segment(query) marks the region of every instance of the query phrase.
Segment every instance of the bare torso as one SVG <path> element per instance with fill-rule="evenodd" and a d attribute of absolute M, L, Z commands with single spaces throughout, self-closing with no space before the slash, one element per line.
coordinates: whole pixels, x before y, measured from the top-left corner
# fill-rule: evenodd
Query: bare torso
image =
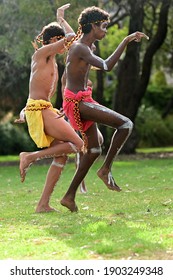
<path fill-rule="evenodd" d="M 57 66 L 55 58 L 55 55 L 51 55 L 47 56 L 43 55 L 43 53 L 41 49 L 39 49 L 33 54 L 31 64 L 31 70 L 29 88 L 29 97 L 36 100 L 37 99 L 41 99 L 45 100 L 50 101 L 51 96 L 52 97 L 56 90 L 58 79 L 58 73 Z"/>
<path fill-rule="evenodd" d="M 85 90 L 87 89 L 88 77 L 90 68 L 90 64 L 86 62 L 83 58 L 80 57 L 80 53 L 79 53 L 81 45 L 82 44 L 74 43 L 70 49 L 67 57 L 66 66 L 66 77 L 67 75 L 66 87 L 73 92 L 76 93 L 81 90 Z M 89 47 L 85 45 L 84 48 L 88 48 L 89 50 Z M 75 72 L 74 70 L 75 68 Z"/>
<path fill-rule="evenodd" d="M 82 91 L 87 89 L 87 85 L 89 74 L 89 73 L 91 66 L 93 66 L 99 69 L 104 69 L 104 60 L 93 53 L 93 45 L 95 40 L 94 39 L 88 40 L 86 35 L 86 39 L 80 39 L 72 45 L 68 53 L 66 64 L 66 76 L 67 78 L 66 87 L 74 93 L 76 93 L 81 90 L 83 90 Z"/>
<path fill-rule="evenodd" d="M 91 30 L 91 32 L 83 35 L 79 40 L 72 45 L 68 53 L 66 65 L 66 73 L 67 81 L 66 85 L 68 89 L 75 93 L 81 90 L 85 90 L 87 87 L 87 83 L 90 67 L 93 66 L 101 70 L 107 71 L 111 71 L 114 66 L 117 62 L 125 48 L 130 41 L 135 40 L 140 41 L 142 37 L 146 36 L 144 33 L 136 32 L 124 38 L 124 39 L 110 56 L 105 60 L 95 55 L 92 50 L 93 49 L 93 45 L 96 40 L 100 40 L 105 37 L 107 27 L 108 23 L 106 22 L 101 24 L 104 26 L 98 26 Z"/>

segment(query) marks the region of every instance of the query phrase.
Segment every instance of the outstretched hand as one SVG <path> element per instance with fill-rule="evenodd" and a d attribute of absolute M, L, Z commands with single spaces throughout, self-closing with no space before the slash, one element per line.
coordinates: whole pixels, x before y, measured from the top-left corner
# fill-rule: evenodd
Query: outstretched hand
<path fill-rule="evenodd" d="M 21 111 L 19 117 L 19 118 L 14 120 L 14 123 L 25 123 L 25 106 Z"/>
<path fill-rule="evenodd" d="M 69 3 L 67 4 L 66 4 L 57 9 L 57 19 L 62 18 L 64 18 L 64 11 L 70 7 L 70 3 Z"/>
<path fill-rule="evenodd" d="M 16 119 L 15 118 L 14 123 L 25 123 L 25 119 L 18 118 L 20 119 Z"/>
<path fill-rule="evenodd" d="M 131 42 L 131 41 L 140 42 L 142 38 L 144 38 L 148 40 L 149 40 L 149 37 L 145 34 L 141 32 L 137 31 L 137 32 L 131 34 L 127 36 L 128 41 Z"/>

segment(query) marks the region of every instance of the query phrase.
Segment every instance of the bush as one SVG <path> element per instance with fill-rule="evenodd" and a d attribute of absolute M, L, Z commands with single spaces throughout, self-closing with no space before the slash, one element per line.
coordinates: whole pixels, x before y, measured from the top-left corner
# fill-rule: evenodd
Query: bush
<path fill-rule="evenodd" d="M 145 96 L 143 100 L 143 104 L 144 104 L 148 107 L 152 106 L 154 107 L 162 113 L 167 106 L 170 101 L 173 97 L 173 88 L 168 86 L 159 86 L 152 85 L 148 86 Z M 173 113 L 173 110 L 172 111 Z"/>
<path fill-rule="evenodd" d="M 1 124 L 0 127 L 0 154 L 3 155 L 14 155 L 20 153 L 20 152 L 25 150 L 29 151 L 33 151 L 35 149 L 35 145 L 33 141 L 32 141 L 27 133 L 24 129 L 24 127 L 20 126 L 20 129 L 17 125 L 13 125 L 9 122 L 10 123 Z"/>
<path fill-rule="evenodd" d="M 160 114 L 159 113 L 155 108 L 151 107 L 147 107 L 144 105 L 142 105 L 139 110 L 138 113 L 135 124 L 136 124 L 136 129 L 140 139 L 138 147 L 154 147 L 167 146 L 172 145 L 172 139 L 173 129 L 172 122 L 172 118 L 164 120 L 162 119 Z"/>
<path fill-rule="evenodd" d="M 164 72 L 160 70 L 157 71 L 153 74 L 151 79 L 153 84 L 159 87 L 166 86 L 167 84 L 166 77 Z"/>

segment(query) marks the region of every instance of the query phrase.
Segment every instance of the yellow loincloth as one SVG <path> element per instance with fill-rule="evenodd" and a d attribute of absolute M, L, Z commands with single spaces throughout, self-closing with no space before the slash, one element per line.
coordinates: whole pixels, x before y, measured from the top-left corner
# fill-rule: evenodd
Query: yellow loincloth
<path fill-rule="evenodd" d="M 38 148 L 49 147 L 54 138 L 50 136 L 45 134 L 44 129 L 44 127 L 42 115 L 42 110 L 47 109 L 49 109 L 57 113 L 60 112 L 52 106 L 51 102 L 46 101 L 41 99 L 39 100 L 28 99 L 27 102 L 25 110 L 25 112 L 28 128 L 29 133 L 31 137 L 36 144 Z"/>

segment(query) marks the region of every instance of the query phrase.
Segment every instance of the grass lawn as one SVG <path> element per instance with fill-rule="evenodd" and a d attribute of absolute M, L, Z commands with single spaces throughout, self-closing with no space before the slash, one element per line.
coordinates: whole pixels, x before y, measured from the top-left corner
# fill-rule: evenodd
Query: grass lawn
<path fill-rule="evenodd" d="M 134 259 L 143 260 L 173 260 L 173 162 L 172 158 L 149 158 L 136 159 L 128 158 L 122 159 L 114 163 L 112 170 L 117 183 L 122 187 L 123 191 L 119 193 L 108 190 L 96 175 L 97 170 L 101 164 L 101 159 L 94 164 L 86 178 L 86 183 L 88 190 L 88 194 L 82 194 L 78 191 L 76 201 L 79 209 L 79 213 L 72 213 L 60 205 L 59 201 L 65 193 L 75 171 L 75 167 L 74 163 L 68 163 L 54 192 L 51 199 L 51 206 L 55 207 L 59 212 L 36 214 L 34 211 L 41 194 L 47 170 L 49 165 L 33 165 L 27 174 L 26 181 L 22 184 L 19 177 L 18 166 L 0 166 L 0 193 L 1 201 L 0 224 L 0 260 L 75 260 L 111 260 L 115 259 L 124 260 Z"/>

